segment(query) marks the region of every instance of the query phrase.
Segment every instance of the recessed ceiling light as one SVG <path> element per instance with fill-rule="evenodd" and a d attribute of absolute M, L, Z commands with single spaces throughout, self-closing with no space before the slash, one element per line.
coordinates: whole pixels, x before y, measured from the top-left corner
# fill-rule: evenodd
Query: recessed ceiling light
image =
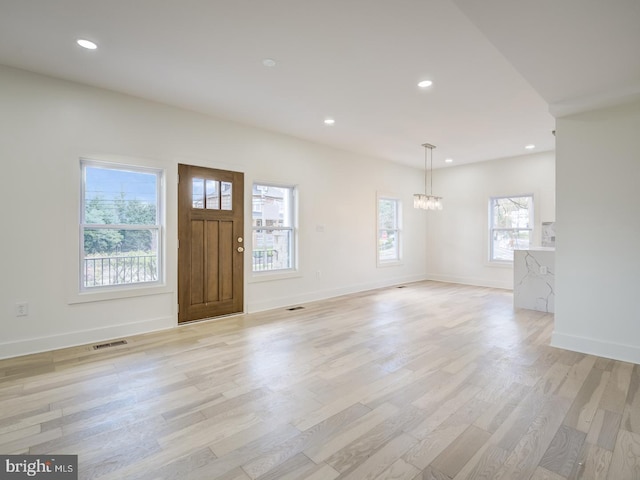
<path fill-rule="evenodd" d="M 270 67 L 268 68 L 275 67 L 276 65 L 276 61 L 270 58 L 265 58 L 262 63 L 266 67 Z"/>
<path fill-rule="evenodd" d="M 335 124 L 335 120 L 332 118 L 328 118 L 324 120 L 324 123 L 327 125 L 331 125 Z"/>
<path fill-rule="evenodd" d="M 535 145 L 531 144 L 527 145 L 526 144 L 525 149 L 526 149 L 530 150 L 535 149 Z"/>
<path fill-rule="evenodd" d="M 418 83 L 418 86 L 421 88 L 426 88 L 432 85 L 433 82 L 429 80 L 423 80 Z"/>
<path fill-rule="evenodd" d="M 451 158 L 447 158 L 446 160 L 445 158 L 445 163 L 452 163 L 453 161 L 453 159 Z"/>
<path fill-rule="evenodd" d="M 97 44 L 89 40 L 83 39 L 79 39 L 76 41 L 78 45 L 86 49 L 93 50 L 97 49 Z"/>

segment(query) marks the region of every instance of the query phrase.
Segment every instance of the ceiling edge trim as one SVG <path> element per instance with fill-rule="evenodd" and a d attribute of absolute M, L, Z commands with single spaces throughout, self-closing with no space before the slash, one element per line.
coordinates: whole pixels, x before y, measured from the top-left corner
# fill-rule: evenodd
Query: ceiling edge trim
<path fill-rule="evenodd" d="M 554 118 L 558 118 L 599 109 L 613 107 L 640 100 L 640 83 L 632 86 L 614 91 L 592 95 L 578 97 L 549 104 L 549 111 Z"/>

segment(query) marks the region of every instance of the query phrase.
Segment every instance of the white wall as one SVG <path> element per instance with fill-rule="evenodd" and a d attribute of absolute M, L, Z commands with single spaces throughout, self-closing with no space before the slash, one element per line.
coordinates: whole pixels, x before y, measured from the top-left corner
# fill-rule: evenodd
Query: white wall
<path fill-rule="evenodd" d="M 429 278 L 435 280 L 509 289 L 513 289 L 513 266 L 489 264 L 488 219 L 488 203 L 491 196 L 533 194 L 535 223 L 534 234 L 534 244 L 540 246 L 541 222 L 555 221 L 555 156 L 553 152 L 547 152 L 434 170 L 434 193 L 444 196 L 444 210 L 439 212 L 424 212 L 427 219 L 427 273 Z"/>
<path fill-rule="evenodd" d="M 177 326 L 176 261 L 176 183 L 178 162 L 245 172 L 246 204 L 250 206 L 250 186 L 254 180 L 296 184 L 300 194 L 300 276 L 271 282 L 252 282 L 249 260 L 246 264 L 246 310 L 254 311 L 424 278 L 426 259 L 423 243 L 425 223 L 422 213 L 411 209 L 412 193 L 421 189 L 422 171 L 151 102 L 0 66 L 0 157 L 3 163 L 0 191 L 3 225 L 0 246 L 3 253 L 0 298 L 0 358 L 103 340 Z M 108 299 L 97 296 L 90 301 L 78 296 L 78 222 L 80 173 L 79 157 L 126 161 L 167 169 L 167 286 L 127 298 Z M 397 193 L 404 202 L 404 263 L 400 266 L 376 268 L 376 192 Z M 20 300 L 29 302 L 29 316 L 15 316 L 15 304 Z M 251 218 L 247 218 L 245 229 L 249 233 Z M 317 225 L 324 226 L 324 232 L 317 232 Z"/>
<path fill-rule="evenodd" d="M 560 347 L 617 359 L 640 363 L 640 304 L 638 300 L 640 263 L 640 210 L 639 206 L 640 170 L 640 102 L 625 106 L 569 116 L 557 120 L 557 185 L 556 318 L 552 345 Z"/>

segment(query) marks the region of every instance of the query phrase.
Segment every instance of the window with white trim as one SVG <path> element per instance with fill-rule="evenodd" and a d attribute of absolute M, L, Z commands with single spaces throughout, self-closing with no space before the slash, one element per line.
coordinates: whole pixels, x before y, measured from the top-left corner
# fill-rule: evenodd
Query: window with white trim
<path fill-rule="evenodd" d="M 252 272 L 279 272 L 296 269 L 296 217 L 295 198 L 296 190 L 294 186 L 286 186 L 263 183 L 254 183 L 252 189 Z"/>
<path fill-rule="evenodd" d="M 526 249 L 530 247 L 532 239 L 534 222 L 533 201 L 533 195 L 491 197 L 489 201 L 489 238 L 490 246 L 489 259 L 493 262 L 513 262 L 513 251 L 517 249 Z"/>
<path fill-rule="evenodd" d="M 401 201 L 397 198 L 389 196 L 378 196 L 377 203 L 377 256 L 378 264 L 398 263 L 401 259 Z"/>
<path fill-rule="evenodd" d="M 81 160 L 82 171 L 80 235 L 80 289 L 86 291 L 94 291 L 105 288 L 160 284 L 162 278 L 162 213 L 163 205 L 162 190 L 163 170 L 85 160 Z"/>

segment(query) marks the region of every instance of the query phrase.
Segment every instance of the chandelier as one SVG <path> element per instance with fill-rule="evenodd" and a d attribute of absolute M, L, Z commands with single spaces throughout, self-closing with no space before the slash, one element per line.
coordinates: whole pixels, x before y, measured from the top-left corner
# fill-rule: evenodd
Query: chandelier
<path fill-rule="evenodd" d="M 436 148 L 433 144 L 426 143 L 421 146 L 425 147 L 425 194 L 414 194 L 414 208 L 417 208 L 427 210 L 442 210 L 443 208 L 442 197 L 434 196 L 432 187 L 433 181 L 433 173 L 432 169 L 433 157 L 433 149 Z M 427 194 L 427 181 L 428 173 L 430 178 L 430 185 L 429 194 Z M 427 158 L 430 157 L 430 165 L 428 170 L 427 168 Z"/>

